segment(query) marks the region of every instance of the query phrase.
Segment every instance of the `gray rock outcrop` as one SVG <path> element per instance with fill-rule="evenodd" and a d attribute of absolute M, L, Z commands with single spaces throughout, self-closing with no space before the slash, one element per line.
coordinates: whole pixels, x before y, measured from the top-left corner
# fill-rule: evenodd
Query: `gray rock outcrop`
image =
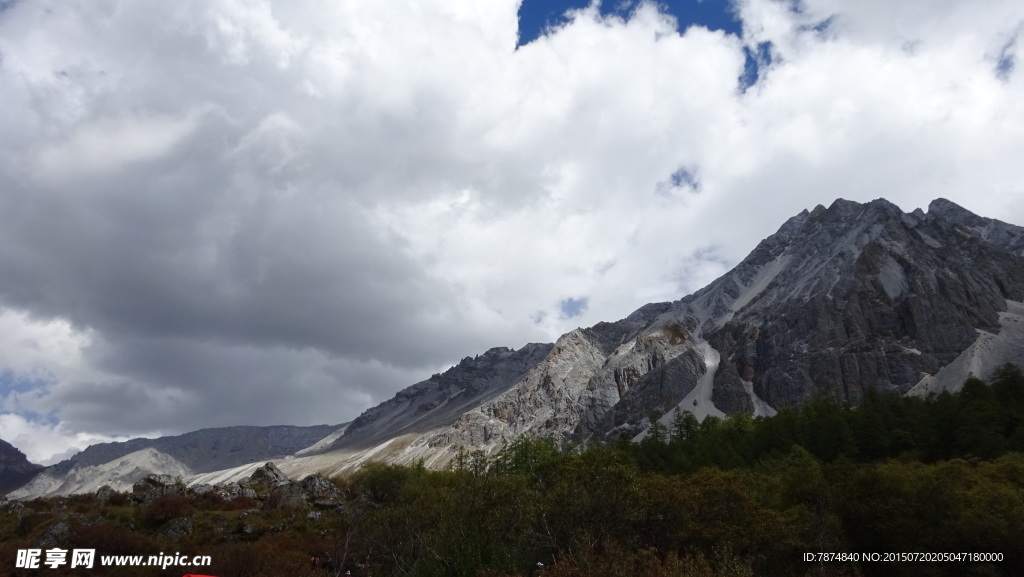
<path fill-rule="evenodd" d="M 179 494 L 184 494 L 186 489 L 185 485 L 178 479 L 169 475 L 154 474 L 150 474 L 136 482 L 132 487 L 131 500 L 137 503 L 150 503 L 157 499 L 166 495 Z"/>
<path fill-rule="evenodd" d="M 335 485 L 328 480 L 318 475 L 313 475 L 296 482 L 290 482 L 273 490 L 264 503 L 266 508 L 301 509 L 312 507 L 324 509 L 338 507 L 342 503 L 343 494 Z"/>

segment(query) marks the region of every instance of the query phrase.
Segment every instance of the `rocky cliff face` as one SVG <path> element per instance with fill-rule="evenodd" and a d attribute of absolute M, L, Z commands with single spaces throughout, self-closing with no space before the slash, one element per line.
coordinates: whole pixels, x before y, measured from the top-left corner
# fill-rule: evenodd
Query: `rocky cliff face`
<path fill-rule="evenodd" d="M 703 360 L 688 344 L 688 330 L 675 319 L 659 320 L 672 307 L 669 303 L 646 305 L 625 319 L 567 333 L 554 344 L 531 344 L 516 352 L 506 349 L 493 349 L 475 359 L 467 358 L 451 370 L 399 392 L 396 397 L 362 414 L 336 442 L 324 451 L 349 454 L 341 459 L 343 469 L 363 459 L 363 448 L 399 463 L 413 463 L 422 460 L 433 467 L 445 464 L 463 450 L 493 451 L 523 433 L 554 435 L 565 441 L 584 441 L 606 427 L 605 416 L 633 388 L 632 403 L 643 406 L 643 395 L 654 395 L 678 402 L 705 371 Z M 391 445 L 386 452 L 375 442 Z M 683 380 L 668 377 L 679 372 Z M 640 382 L 651 383 L 647 386 L 634 387 Z M 404 442 L 393 442 L 404 435 Z"/>
<path fill-rule="evenodd" d="M 43 467 L 29 462 L 25 454 L 5 441 L 0 440 L 0 496 L 18 488 L 30 481 Z"/>
<path fill-rule="evenodd" d="M 552 349 L 551 344 L 529 344 L 517 351 L 505 347 L 493 348 L 475 358 L 467 357 L 451 369 L 400 391 L 395 397 L 365 412 L 349 424 L 343 435 L 330 448 L 364 448 L 401 435 L 423 433 L 451 424 L 464 414 L 495 398 L 523 379 L 529 371 L 544 359 Z"/>
<path fill-rule="evenodd" d="M 715 378 L 715 404 L 727 412 L 752 411 L 747 387 L 773 407 L 797 405 L 819 395 L 850 403 L 859 402 L 867 386 L 903 394 L 953 360 L 979 338 L 979 331 L 1000 332 L 1000 315 L 1012 302 L 1024 300 L 1024 260 L 1020 251 L 1024 229 L 975 216 L 944 199 L 931 203 L 928 213 L 905 214 L 889 202 L 880 200 L 864 205 L 843 201 L 795 218 L 778 234 L 766 240 L 734 271 L 711 286 L 717 289 L 731 282 L 743 285 L 742 271 L 772 271 L 772 280 L 707 336 L 710 343 L 726 358 Z"/>

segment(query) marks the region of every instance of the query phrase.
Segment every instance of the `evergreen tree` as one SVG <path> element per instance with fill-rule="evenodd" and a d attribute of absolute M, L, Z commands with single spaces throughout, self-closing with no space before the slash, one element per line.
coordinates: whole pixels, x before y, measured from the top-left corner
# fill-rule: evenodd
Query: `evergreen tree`
<path fill-rule="evenodd" d="M 700 423 L 694 415 L 694 414 L 688 411 L 684 411 L 677 408 L 673 416 L 672 433 L 672 441 L 686 441 L 695 442 L 700 428 Z"/>

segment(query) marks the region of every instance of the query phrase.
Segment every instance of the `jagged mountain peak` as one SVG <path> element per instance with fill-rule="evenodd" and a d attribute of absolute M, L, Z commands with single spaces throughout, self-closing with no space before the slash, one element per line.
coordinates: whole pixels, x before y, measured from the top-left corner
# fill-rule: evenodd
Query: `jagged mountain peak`
<path fill-rule="evenodd" d="M 973 236 L 991 246 L 1024 256 L 1024 228 L 1003 222 L 995 219 L 979 216 L 950 201 L 940 198 L 931 202 L 926 217 L 930 222 L 943 222 L 948 226 L 959 227 L 961 236 L 967 235 Z"/>
<path fill-rule="evenodd" d="M 764 252 L 761 245 L 737 267 L 705 289 L 705 301 L 719 304 L 703 324 L 708 340 L 727 357 L 715 379 L 716 404 L 728 412 L 752 410 L 750 390 L 774 407 L 799 404 L 819 394 L 856 404 L 868 385 L 903 393 L 953 359 L 977 338 L 977 330 L 998 331 L 1009 302 L 1024 299 L 1024 266 L 1019 248 L 1024 228 L 977 216 L 946 200 L 933 201 L 927 215 L 920 212 L 906 214 L 890 202 L 881 199 L 864 204 L 840 200 L 824 211 L 815 209 L 796 231 L 786 230 L 785 244 Z"/>
<path fill-rule="evenodd" d="M 928 206 L 928 214 L 954 220 L 979 219 L 980 217 L 974 214 L 955 203 L 947 199 L 939 197 L 931 201 Z"/>
<path fill-rule="evenodd" d="M 696 312 L 705 329 L 717 327 L 731 319 L 730 315 L 767 298 L 766 306 L 790 298 L 803 300 L 823 291 L 827 293 L 842 277 L 855 275 L 860 265 L 862 272 L 875 266 L 879 256 L 883 251 L 897 260 L 910 258 L 915 247 L 926 252 L 943 246 L 949 239 L 949 227 L 971 225 L 965 232 L 995 249 L 1010 248 L 1013 253 L 1017 244 L 1024 244 L 1024 229 L 975 215 L 948 201 L 940 200 L 932 203 L 933 210 L 926 216 L 920 212 L 905 214 L 894 204 L 884 199 L 863 203 L 838 199 L 827 209 L 819 205 L 811 212 L 804 211 L 789 220 L 774 234 L 764 240 L 732 270 L 703 289 L 681 300 L 705 306 L 709 311 Z M 785 292 L 764 290 L 784 285 L 792 290 Z M 890 296 L 897 287 L 892 283 L 887 283 Z M 889 272 L 896 272 L 891 264 Z"/>
<path fill-rule="evenodd" d="M 691 313 L 705 332 L 717 329 L 741 309 L 769 295 L 773 298 L 802 298 L 821 289 L 827 283 L 834 282 L 843 271 L 842 266 L 852 264 L 865 246 L 876 240 L 893 236 L 893 230 L 905 230 L 917 226 L 917 220 L 905 214 L 894 204 L 882 198 L 864 204 L 839 198 L 827 208 L 819 205 L 809 212 L 805 210 L 785 222 L 776 232 L 759 243 L 752 252 L 733 269 L 706 287 L 679 301 L 690 306 Z M 783 280 L 798 275 L 788 293 L 764 293 L 772 284 L 781 285 Z"/>

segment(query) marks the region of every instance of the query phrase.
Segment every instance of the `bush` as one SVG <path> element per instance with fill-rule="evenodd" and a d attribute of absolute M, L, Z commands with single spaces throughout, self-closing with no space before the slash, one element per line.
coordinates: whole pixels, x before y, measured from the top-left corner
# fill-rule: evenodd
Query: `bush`
<path fill-rule="evenodd" d="M 193 511 L 192 501 L 189 497 L 178 494 L 169 494 L 159 497 L 144 507 L 141 512 L 141 520 L 147 524 L 154 526 L 158 526 L 170 520 L 191 515 Z"/>

